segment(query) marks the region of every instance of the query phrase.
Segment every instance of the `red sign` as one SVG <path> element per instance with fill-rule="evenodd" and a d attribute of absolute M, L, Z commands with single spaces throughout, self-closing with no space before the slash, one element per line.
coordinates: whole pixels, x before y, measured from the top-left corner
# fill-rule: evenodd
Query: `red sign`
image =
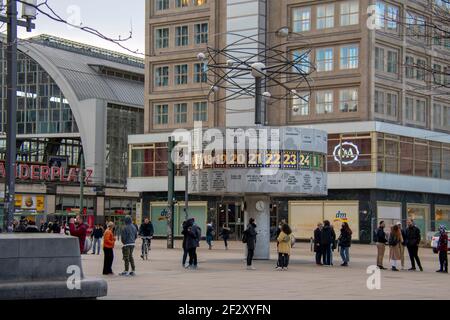
<path fill-rule="evenodd" d="M 50 167 L 48 166 L 31 164 L 33 165 L 23 164 L 18 164 L 16 172 L 16 178 L 24 181 L 28 180 L 37 181 L 51 181 L 72 182 L 76 183 L 79 182 L 79 168 Z M 91 177 L 92 179 L 93 170 L 89 169 L 85 169 L 85 183 L 88 184 L 92 183 Z M 0 178 L 5 178 L 6 174 L 4 162 L 0 162 Z"/>

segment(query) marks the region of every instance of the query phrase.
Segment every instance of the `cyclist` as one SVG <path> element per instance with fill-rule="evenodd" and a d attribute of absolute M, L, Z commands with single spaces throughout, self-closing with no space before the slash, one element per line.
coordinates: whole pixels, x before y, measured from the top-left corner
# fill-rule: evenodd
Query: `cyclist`
<path fill-rule="evenodd" d="M 139 232 L 139 236 L 141 236 L 142 240 L 142 251 L 141 258 L 144 259 L 144 254 L 148 254 L 145 251 L 145 245 L 147 241 L 148 246 L 148 250 L 150 250 L 151 239 L 154 233 L 154 228 L 152 223 L 148 218 L 144 218 L 144 223 L 140 225 Z"/>

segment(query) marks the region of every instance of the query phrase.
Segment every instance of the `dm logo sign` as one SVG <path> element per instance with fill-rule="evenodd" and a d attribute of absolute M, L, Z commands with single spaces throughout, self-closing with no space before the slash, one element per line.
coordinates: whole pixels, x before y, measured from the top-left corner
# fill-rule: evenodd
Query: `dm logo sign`
<path fill-rule="evenodd" d="M 336 146 L 333 153 L 335 161 L 342 163 L 344 165 L 349 165 L 354 163 L 358 160 L 360 153 L 358 146 L 350 142 L 342 142 L 342 143 Z"/>
<path fill-rule="evenodd" d="M 341 212 L 340 210 L 336 213 L 335 217 L 334 222 L 342 222 L 340 223 L 346 222 L 348 223 L 349 221 L 347 215 L 347 213 L 343 212 Z"/>

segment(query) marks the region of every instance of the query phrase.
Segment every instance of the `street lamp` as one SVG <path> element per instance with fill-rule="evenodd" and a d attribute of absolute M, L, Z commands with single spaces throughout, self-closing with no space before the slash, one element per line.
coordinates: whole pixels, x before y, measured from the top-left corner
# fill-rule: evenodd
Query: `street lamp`
<path fill-rule="evenodd" d="M 37 0 L 25 0 L 22 6 L 22 20 L 17 18 L 17 0 L 8 0 L 6 6 L 6 16 L 0 14 L 0 22 L 7 23 L 7 77 L 6 81 L 7 85 L 7 125 L 6 148 L 6 157 L 5 161 L 6 169 L 5 195 L 4 228 L 5 231 L 12 232 L 12 227 L 14 218 L 15 206 L 16 147 L 16 118 L 17 96 L 17 26 L 24 27 L 29 32 L 36 27 L 32 22 L 36 17 L 36 8 Z"/>

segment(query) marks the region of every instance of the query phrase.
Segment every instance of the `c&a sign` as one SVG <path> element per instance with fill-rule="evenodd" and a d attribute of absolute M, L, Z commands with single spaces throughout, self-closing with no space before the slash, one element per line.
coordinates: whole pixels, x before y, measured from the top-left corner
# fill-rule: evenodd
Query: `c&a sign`
<path fill-rule="evenodd" d="M 28 180 L 35 181 L 51 181 L 70 182 L 77 183 L 79 182 L 80 170 L 79 168 L 72 168 L 58 167 L 54 166 L 50 167 L 45 165 L 31 164 L 17 164 L 16 171 L 16 179 L 24 181 Z M 85 183 L 88 184 L 92 183 L 92 178 L 93 170 L 89 169 L 85 169 Z M 6 174 L 4 162 L 0 162 L 0 178 L 5 178 Z"/>
<path fill-rule="evenodd" d="M 343 142 L 340 144 L 336 145 L 334 149 L 333 154 L 335 161 L 342 163 L 344 165 L 349 165 L 354 163 L 358 160 L 360 153 L 359 149 L 357 145 L 351 142 Z"/>

